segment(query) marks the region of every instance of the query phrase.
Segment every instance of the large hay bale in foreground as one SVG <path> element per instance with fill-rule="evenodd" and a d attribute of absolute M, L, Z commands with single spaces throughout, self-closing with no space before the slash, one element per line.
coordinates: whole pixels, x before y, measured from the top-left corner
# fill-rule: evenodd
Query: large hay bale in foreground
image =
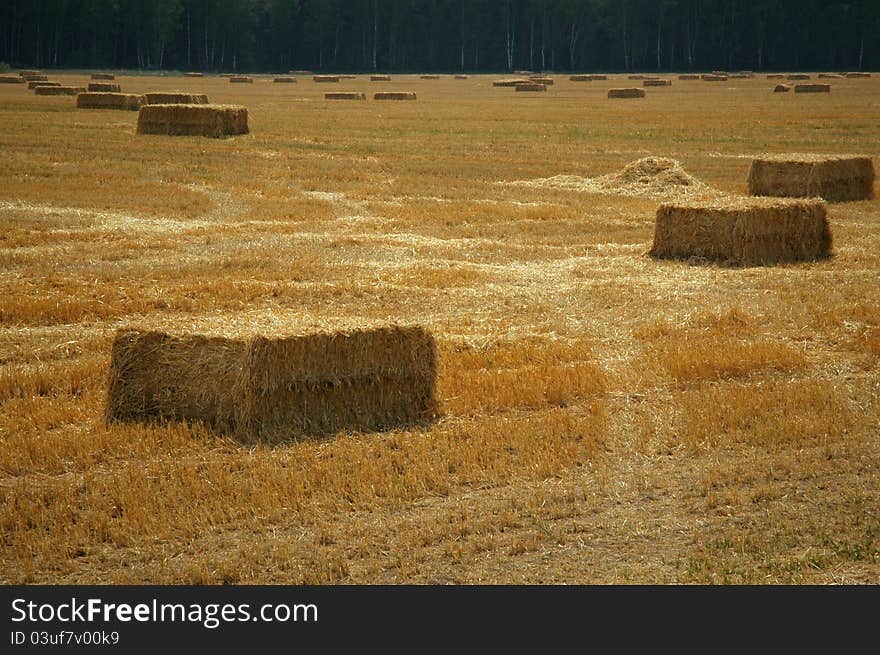
<path fill-rule="evenodd" d="M 390 327 L 342 332 L 321 332 L 276 338 L 254 336 L 234 338 L 194 335 L 175 335 L 154 331 L 124 330 L 117 332 L 112 348 L 104 422 L 201 421 L 215 430 L 249 439 L 331 434 L 343 430 L 372 431 L 421 423 L 437 416 L 435 391 L 437 366 L 436 345 L 431 335 L 420 327 Z"/>
<path fill-rule="evenodd" d="M 229 83 L 242 83 L 253 84 L 253 78 L 248 76 L 233 76 L 229 78 Z"/>
<path fill-rule="evenodd" d="M 38 86 L 33 89 L 34 93 L 37 95 L 53 96 L 58 95 L 77 95 L 86 91 L 85 87 L 59 86 Z"/>
<path fill-rule="evenodd" d="M 795 93 L 830 93 L 831 89 L 831 84 L 812 83 L 814 84 L 797 84 L 794 88 Z"/>
<path fill-rule="evenodd" d="M 357 92 L 328 92 L 324 94 L 325 100 L 366 100 L 367 98 L 365 93 Z"/>
<path fill-rule="evenodd" d="M 209 100 L 207 94 L 197 94 L 178 91 L 171 91 L 167 92 L 149 92 L 143 95 L 144 99 L 144 104 L 150 105 L 169 104 L 208 104 Z"/>
<path fill-rule="evenodd" d="M 22 76 L 18 75 L 14 76 L 10 75 L 4 75 L 0 77 L 0 83 L 7 84 L 22 84 L 26 82 L 26 81 Z"/>
<path fill-rule="evenodd" d="M 371 75 L 370 77 L 370 81 L 391 81 L 391 78 L 392 79 L 390 75 L 379 74 L 377 75 Z"/>
<path fill-rule="evenodd" d="M 340 81 L 340 77 L 337 75 L 316 75 L 312 77 L 314 83 L 337 83 Z"/>
<path fill-rule="evenodd" d="M 91 75 L 91 80 L 115 80 L 115 75 L 108 73 L 95 73 Z"/>
<path fill-rule="evenodd" d="M 273 83 L 297 83 L 297 79 L 295 77 L 291 77 L 277 77 L 273 79 Z"/>
<path fill-rule="evenodd" d="M 416 100 L 418 95 L 414 92 L 399 92 L 378 92 L 374 94 L 373 99 L 376 100 Z"/>
<path fill-rule="evenodd" d="M 121 93 L 121 85 L 117 83 L 107 82 L 92 82 L 87 85 L 87 91 L 90 92 L 117 93 Z"/>
<path fill-rule="evenodd" d="M 161 104 L 142 106 L 138 115 L 137 134 L 155 134 L 177 136 L 203 136 L 217 138 L 248 133 L 248 115 L 246 107 L 234 105 L 183 104 Z"/>
<path fill-rule="evenodd" d="M 493 87 L 514 87 L 520 84 L 527 83 L 530 81 L 526 78 L 506 78 L 493 81 Z"/>
<path fill-rule="evenodd" d="M 621 98 L 625 99 L 630 98 L 641 98 L 646 97 L 646 91 L 642 88 L 616 88 L 608 90 L 607 98 Z"/>
<path fill-rule="evenodd" d="M 672 86 L 672 80 L 666 79 L 647 79 L 643 81 L 643 87 L 657 87 Z"/>
<path fill-rule="evenodd" d="M 657 210 L 653 246 L 650 253 L 653 257 L 679 259 L 699 258 L 734 265 L 761 265 L 822 259 L 831 255 L 832 239 L 825 203 L 820 200 L 789 200 L 757 198 L 714 201 L 710 203 L 664 204 Z"/>
<path fill-rule="evenodd" d="M 756 196 L 793 197 L 818 197 L 834 202 L 870 199 L 873 195 L 875 176 L 873 161 L 870 157 L 804 154 L 783 154 L 779 155 L 766 155 L 753 160 L 748 179 L 749 192 Z"/>
<path fill-rule="evenodd" d="M 774 89 L 774 93 L 786 93 L 790 91 L 791 91 L 791 86 L 783 84 L 777 84 Z"/>
<path fill-rule="evenodd" d="M 545 84 L 534 82 L 520 84 L 515 87 L 516 92 L 546 92 L 547 88 Z"/>
<path fill-rule="evenodd" d="M 78 94 L 77 99 L 77 107 L 84 109 L 104 109 L 127 110 L 139 110 L 143 103 L 143 96 L 132 94 L 105 92 L 87 92 Z"/>

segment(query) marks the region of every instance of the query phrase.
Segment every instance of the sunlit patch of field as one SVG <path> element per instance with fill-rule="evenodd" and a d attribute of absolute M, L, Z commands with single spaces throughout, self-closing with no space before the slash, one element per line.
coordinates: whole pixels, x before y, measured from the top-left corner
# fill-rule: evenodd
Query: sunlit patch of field
<path fill-rule="evenodd" d="M 183 89 L 249 108 L 251 135 L 222 140 L 135 135 L 136 112 L 77 110 L 71 97 L 37 97 L 18 87 L 0 91 L 0 581 L 36 583 L 541 583 L 878 583 L 880 575 L 880 199 L 829 206 L 836 256 L 817 263 L 742 269 L 648 259 L 658 198 L 588 193 L 583 190 L 508 183 L 565 176 L 598 179 L 646 155 L 677 159 L 694 178 L 723 194 L 745 194 L 750 155 L 768 151 L 864 153 L 880 164 L 880 79 L 835 79 L 831 95 L 773 94 L 768 79 L 732 80 L 725 85 L 678 81 L 634 101 L 608 101 L 606 91 L 622 81 L 575 83 L 560 75 L 546 94 L 522 94 L 491 86 L 493 76 L 432 80 L 399 75 L 381 88 L 417 92 L 417 102 L 329 102 L 309 78 L 281 85 L 259 76 L 253 85 L 233 85 L 221 78 L 120 76 L 124 92 Z M 109 347 L 116 328 L 266 319 L 419 322 L 438 339 L 440 420 L 422 428 L 248 447 L 195 425 L 102 425 Z M 379 86 L 360 75 L 337 86 L 370 94 Z M 82 84 L 88 75 L 51 75 Z"/>

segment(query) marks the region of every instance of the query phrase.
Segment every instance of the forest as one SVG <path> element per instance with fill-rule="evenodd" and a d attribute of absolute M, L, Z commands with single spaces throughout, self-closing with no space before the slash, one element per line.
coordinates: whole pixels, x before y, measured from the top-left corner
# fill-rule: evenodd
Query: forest
<path fill-rule="evenodd" d="M 827 1 L 813 0 L 165 0 L 4 0 L 0 5 L 0 61 L 6 66 L 164 70 L 282 72 L 290 70 L 420 72 L 541 70 L 546 71 L 735 70 L 868 70 L 880 67 L 880 0 Z"/>

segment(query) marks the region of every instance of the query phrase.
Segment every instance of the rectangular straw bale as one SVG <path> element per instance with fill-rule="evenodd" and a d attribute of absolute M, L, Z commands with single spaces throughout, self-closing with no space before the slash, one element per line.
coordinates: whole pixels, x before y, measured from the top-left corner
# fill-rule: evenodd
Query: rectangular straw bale
<path fill-rule="evenodd" d="M 39 86 L 32 89 L 36 95 L 77 95 L 86 91 L 85 87 L 59 86 Z"/>
<path fill-rule="evenodd" d="M 201 72 L 185 72 L 183 77 L 192 78 L 200 78 L 204 76 L 205 75 Z"/>
<path fill-rule="evenodd" d="M 641 98 L 646 97 L 646 91 L 642 88 L 615 88 L 609 90 L 607 94 L 607 98 Z"/>
<path fill-rule="evenodd" d="M 769 74 L 765 77 L 768 79 L 785 79 L 785 75 L 780 73 L 775 73 L 773 74 Z"/>
<path fill-rule="evenodd" d="M 367 98 L 365 93 L 355 92 L 328 92 L 324 94 L 325 100 L 366 100 Z"/>
<path fill-rule="evenodd" d="M 800 154 L 790 154 L 764 155 L 752 161 L 748 181 L 749 193 L 756 196 L 795 197 L 819 197 L 832 202 L 872 199 L 875 179 L 873 160 L 868 156 Z"/>
<path fill-rule="evenodd" d="M 569 78 L 570 81 L 579 82 L 586 82 L 594 80 L 591 75 L 581 74 L 577 74 L 575 75 L 571 75 Z"/>
<path fill-rule="evenodd" d="M 689 81 L 699 80 L 700 76 L 697 74 L 683 74 L 678 76 L 679 81 L 680 80 Z"/>
<path fill-rule="evenodd" d="M 812 83 L 814 84 L 796 84 L 794 88 L 795 93 L 830 93 L 831 89 L 831 84 Z"/>
<path fill-rule="evenodd" d="M 791 200 L 752 198 L 743 200 L 735 199 L 706 203 L 662 204 L 656 214 L 654 240 L 650 253 L 652 257 L 678 259 L 698 258 L 734 265 L 761 265 L 822 259 L 832 255 L 832 237 L 825 203 L 820 200 Z"/>
<path fill-rule="evenodd" d="M 342 80 L 346 80 L 357 79 L 357 75 L 346 74 L 342 74 L 344 75 L 339 75 L 341 81 Z"/>
<path fill-rule="evenodd" d="M 468 75 L 460 74 L 456 74 L 454 77 L 454 79 L 458 80 L 462 80 L 469 79 L 469 77 Z"/>
<path fill-rule="evenodd" d="M 666 79 L 648 79 L 643 81 L 643 86 L 648 87 L 657 87 L 672 86 L 672 80 Z"/>
<path fill-rule="evenodd" d="M 493 81 L 493 87 L 514 87 L 520 84 L 527 83 L 530 81 L 526 78 L 506 78 Z"/>
<path fill-rule="evenodd" d="M 61 82 L 53 81 L 36 81 L 32 82 L 27 83 L 29 91 L 39 87 L 55 87 L 62 86 Z"/>
<path fill-rule="evenodd" d="M 105 82 L 92 82 L 87 85 L 87 91 L 92 92 L 121 93 L 121 85 L 117 83 Z"/>
<path fill-rule="evenodd" d="M 846 74 L 846 78 L 854 79 L 863 78 L 869 78 L 872 76 L 871 73 L 863 72 L 849 72 Z"/>
<path fill-rule="evenodd" d="M 206 94 L 191 93 L 180 91 L 168 91 L 166 92 L 149 92 L 144 94 L 144 104 L 150 105 L 165 104 L 208 104 L 209 100 Z"/>
<path fill-rule="evenodd" d="M 28 82 L 39 81 L 48 81 L 48 76 L 44 74 L 24 74 L 20 76 L 24 81 Z"/>
<path fill-rule="evenodd" d="M 371 75 L 370 77 L 370 81 L 391 81 L 391 76 L 389 75 L 379 74 L 377 75 Z"/>
<path fill-rule="evenodd" d="M 844 75 L 835 73 L 820 73 L 817 78 L 826 79 L 844 79 L 845 77 Z"/>
<path fill-rule="evenodd" d="M 791 81 L 808 80 L 812 77 L 808 74 L 799 73 L 801 74 L 791 74 L 787 75 L 787 79 Z"/>
<path fill-rule="evenodd" d="M 19 76 L 24 77 L 42 74 L 42 71 L 31 69 L 24 69 L 19 71 Z"/>
<path fill-rule="evenodd" d="M 546 86 L 554 85 L 554 79 L 550 77 L 542 76 L 532 76 L 528 79 L 532 82 L 542 84 Z"/>
<path fill-rule="evenodd" d="M 294 77 L 277 77 L 273 79 L 273 83 L 297 83 L 297 79 Z"/>
<path fill-rule="evenodd" d="M 715 82 L 719 82 L 728 81 L 728 75 L 710 74 L 703 74 L 700 79 L 704 81 Z"/>
<path fill-rule="evenodd" d="M 7 84 L 22 84 L 26 82 L 23 76 L 17 75 L 4 75 L 0 77 L 0 83 Z"/>
<path fill-rule="evenodd" d="M 337 75 L 315 75 L 312 80 L 316 83 L 337 83 L 340 81 L 340 77 Z"/>
<path fill-rule="evenodd" d="M 515 87 L 516 92 L 546 92 L 547 86 L 541 83 L 531 82 L 527 83 L 520 84 Z"/>
<path fill-rule="evenodd" d="M 77 107 L 85 109 L 105 109 L 128 110 L 139 110 L 143 103 L 143 96 L 132 94 L 105 92 L 86 92 L 77 95 Z"/>
<path fill-rule="evenodd" d="M 115 80 L 115 75 L 108 73 L 95 73 L 91 75 L 91 80 Z"/>
<path fill-rule="evenodd" d="M 414 92 L 399 92 L 378 92 L 374 94 L 373 99 L 376 100 L 416 100 L 418 95 Z"/>
<path fill-rule="evenodd" d="M 437 416 L 436 392 L 437 353 L 433 337 L 420 327 L 393 326 L 340 332 L 322 332 L 273 338 L 258 335 L 235 338 L 171 334 L 154 331 L 124 330 L 117 332 L 112 348 L 104 422 L 201 421 L 213 429 L 249 440 L 261 438 L 283 439 L 304 435 L 324 435 L 346 430 L 372 431 L 421 423 Z"/>
<path fill-rule="evenodd" d="M 783 84 L 777 84 L 774 89 L 774 93 L 786 93 L 790 91 L 791 91 L 791 86 Z"/>
<path fill-rule="evenodd" d="M 253 84 L 253 78 L 248 76 L 233 76 L 229 78 L 229 83 L 244 83 Z"/>
<path fill-rule="evenodd" d="M 248 133 L 248 113 L 246 107 L 235 105 L 183 104 L 142 105 L 138 117 L 137 134 L 156 134 L 176 136 L 203 136 L 217 138 Z"/>
<path fill-rule="evenodd" d="M 427 80 L 433 80 L 440 79 L 440 75 L 428 74 L 426 75 L 422 75 L 421 74 L 420 79 Z"/>
<path fill-rule="evenodd" d="M 588 76 L 591 78 L 591 81 L 606 81 L 608 78 L 608 76 L 603 74 L 592 74 Z"/>

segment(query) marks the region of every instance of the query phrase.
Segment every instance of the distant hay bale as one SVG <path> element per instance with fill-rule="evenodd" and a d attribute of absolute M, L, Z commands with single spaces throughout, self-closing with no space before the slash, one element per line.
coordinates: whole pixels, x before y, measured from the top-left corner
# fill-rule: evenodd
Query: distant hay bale
<path fill-rule="evenodd" d="M 180 91 L 169 91 L 167 92 L 150 92 L 143 94 L 144 104 L 151 105 L 184 104 L 208 104 L 209 100 L 207 94 L 197 94 Z"/>
<path fill-rule="evenodd" d="M 701 80 L 711 82 L 723 82 L 729 79 L 727 75 L 713 74 L 701 74 Z"/>
<path fill-rule="evenodd" d="M 780 73 L 777 73 L 773 74 L 768 74 L 765 79 L 785 79 L 785 75 Z"/>
<path fill-rule="evenodd" d="M 253 84 L 253 78 L 249 76 L 233 76 L 229 78 L 229 83 L 246 83 Z"/>
<path fill-rule="evenodd" d="M 418 95 L 414 92 L 376 92 L 373 97 L 374 100 L 416 100 Z"/>
<path fill-rule="evenodd" d="M 337 83 L 340 81 L 340 77 L 337 75 L 314 75 L 313 78 L 313 82 L 318 83 Z"/>
<path fill-rule="evenodd" d="M 716 70 L 711 72 L 712 75 L 723 76 L 729 76 L 729 72 L 725 71 Z"/>
<path fill-rule="evenodd" d="M 554 85 L 554 79 L 550 77 L 542 76 L 533 76 L 528 79 L 532 82 L 542 84 L 546 86 Z"/>
<path fill-rule="evenodd" d="M 783 84 L 777 84 L 774 89 L 774 93 L 786 93 L 790 91 L 791 91 L 791 86 Z"/>
<path fill-rule="evenodd" d="M 420 79 L 427 80 L 435 80 L 440 79 L 440 75 L 437 75 L 429 74 L 427 75 L 422 75 L 421 74 Z"/>
<path fill-rule="evenodd" d="M 814 84 L 797 84 L 794 88 L 795 93 L 830 93 L 831 89 L 831 84 L 812 83 Z"/>
<path fill-rule="evenodd" d="M 666 79 L 647 79 L 643 81 L 643 87 L 657 87 L 672 86 L 672 80 Z"/>
<path fill-rule="evenodd" d="M 309 70 L 291 70 L 287 73 L 290 75 L 309 76 L 315 75 L 314 74 L 314 72 Z"/>
<path fill-rule="evenodd" d="M 297 79 L 294 77 L 277 77 L 273 79 L 273 83 L 297 83 Z"/>
<path fill-rule="evenodd" d="M 493 81 L 493 87 L 514 87 L 520 84 L 527 83 L 530 81 L 526 78 L 506 78 Z"/>
<path fill-rule="evenodd" d="M 765 155 L 752 161 L 748 181 L 749 193 L 758 196 L 793 197 L 819 197 L 832 202 L 872 199 L 875 175 L 872 158 L 863 156 L 850 156 L 803 154 L 783 154 L 778 155 Z"/>
<path fill-rule="evenodd" d="M 223 73 L 219 75 L 219 77 L 224 78 L 230 78 L 236 76 L 234 73 Z"/>
<path fill-rule="evenodd" d="M 77 108 L 87 109 L 139 110 L 143 103 L 143 96 L 133 94 L 129 94 L 110 92 L 86 92 L 77 95 Z"/>
<path fill-rule="evenodd" d="M 818 200 L 793 200 L 748 198 L 661 205 L 656 214 L 654 240 L 650 255 L 657 258 L 685 259 L 696 258 L 736 265 L 765 265 L 778 263 L 817 260 L 831 256 L 832 239 L 825 202 Z"/>
<path fill-rule="evenodd" d="M 356 79 L 357 76 L 348 74 L 344 74 L 346 75 L 341 75 L 339 76 L 341 80 L 344 79 Z"/>
<path fill-rule="evenodd" d="M 546 92 L 547 88 L 545 84 L 534 82 L 520 84 L 515 87 L 516 92 Z"/>
<path fill-rule="evenodd" d="M 844 75 L 835 73 L 820 73 L 817 78 L 826 79 L 844 79 L 845 77 Z"/>
<path fill-rule="evenodd" d="M 37 75 L 41 75 L 42 71 L 31 69 L 25 69 L 18 72 L 19 76 L 24 77 Z"/>
<path fill-rule="evenodd" d="M 4 75 L 0 77 L 0 83 L 7 84 L 22 84 L 26 82 L 26 80 L 22 76 L 18 75 Z"/>
<path fill-rule="evenodd" d="M 41 86 L 33 88 L 33 92 L 37 95 L 53 96 L 58 95 L 70 95 L 74 96 L 87 90 L 83 87 L 61 86 Z"/>
<path fill-rule="evenodd" d="M 635 81 L 640 81 L 653 78 L 655 76 L 649 76 L 642 74 L 632 74 L 634 75 L 629 75 L 627 79 Z"/>
<path fill-rule="evenodd" d="M 48 81 L 48 76 L 44 74 L 23 74 L 20 76 L 25 82 L 42 81 Z"/>
<path fill-rule="evenodd" d="M 87 85 L 87 92 L 121 93 L 121 85 L 117 83 L 103 82 L 92 82 Z"/>
<path fill-rule="evenodd" d="M 754 77 L 754 75 L 753 74 L 741 73 L 732 73 L 727 76 L 731 79 L 750 79 Z"/>
<path fill-rule="evenodd" d="M 678 76 L 678 80 L 688 81 L 700 80 L 700 75 L 696 74 L 683 74 Z"/>
<path fill-rule="evenodd" d="M 608 90 L 607 98 L 619 98 L 623 99 L 634 98 L 641 98 L 646 97 L 646 91 L 642 88 L 616 88 Z"/>
<path fill-rule="evenodd" d="M 391 81 L 391 76 L 389 75 L 371 75 L 370 77 L 370 81 Z"/>
<path fill-rule="evenodd" d="M 569 78 L 570 81 L 577 82 L 586 82 L 594 80 L 591 75 L 581 74 L 571 75 Z"/>
<path fill-rule="evenodd" d="M 863 72 L 846 72 L 846 78 L 853 79 L 865 78 L 869 78 L 872 76 L 871 73 Z"/>
<path fill-rule="evenodd" d="M 115 80 L 115 75 L 108 73 L 94 73 L 90 75 L 92 80 Z"/>
<path fill-rule="evenodd" d="M 154 134 L 176 136 L 203 136 L 217 138 L 248 133 L 248 113 L 246 107 L 234 105 L 183 104 L 142 105 L 138 117 L 137 134 Z"/>
<path fill-rule="evenodd" d="M 469 76 L 468 75 L 460 74 L 456 74 L 454 77 L 454 79 L 459 80 L 464 80 L 469 79 Z"/>
<path fill-rule="evenodd" d="M 433 337 L 421 327 L 389 327 L 341 332 L 320 332 L 273 338 L 258 335 L 234 338 L 197 335 L 176 335 L 155 331 L 121 330 L 116 333 L 111 352 L 104 419 L 108 425 L 117 422 L 201 422 L 216 431 L 250 441 L 260 439 L 288 439 L 299 435 L 322 436 L 345 430 L 373 431 L 419 424 L 436 418 L 437 349 Z"/>
<path fill-rule="evenodd" d="M 358 92 L 329 92 L 324 94 L 325 100 L 366 100 L 366 94 Z"/>
<path fill-rule="evenodd" d="M 591 81 L 606 81 L 608 78 L 608 76 L 603 74 L 592 74 L 588 76 L 591 78 Z"/>
<path fill-rule="evenodd" d="M 200 72 L 185 72 L 183 77 L 192 78 L 200 78 L 204 76 L 204 74 Z"/>
<path fill-rule="evenodd" d="M 30 82 L 27 82 L 28 88 L 30 91 L 38 87 L 55 87 L 62 86 L 61 82 L 55 81 L 34 81 Z"/>
<path fill-rule="evenodd" d="M 808 80 L 812 77 L 808 74 L 789 74 L 786 79 L 791 80 L 789 81 Z"/>

